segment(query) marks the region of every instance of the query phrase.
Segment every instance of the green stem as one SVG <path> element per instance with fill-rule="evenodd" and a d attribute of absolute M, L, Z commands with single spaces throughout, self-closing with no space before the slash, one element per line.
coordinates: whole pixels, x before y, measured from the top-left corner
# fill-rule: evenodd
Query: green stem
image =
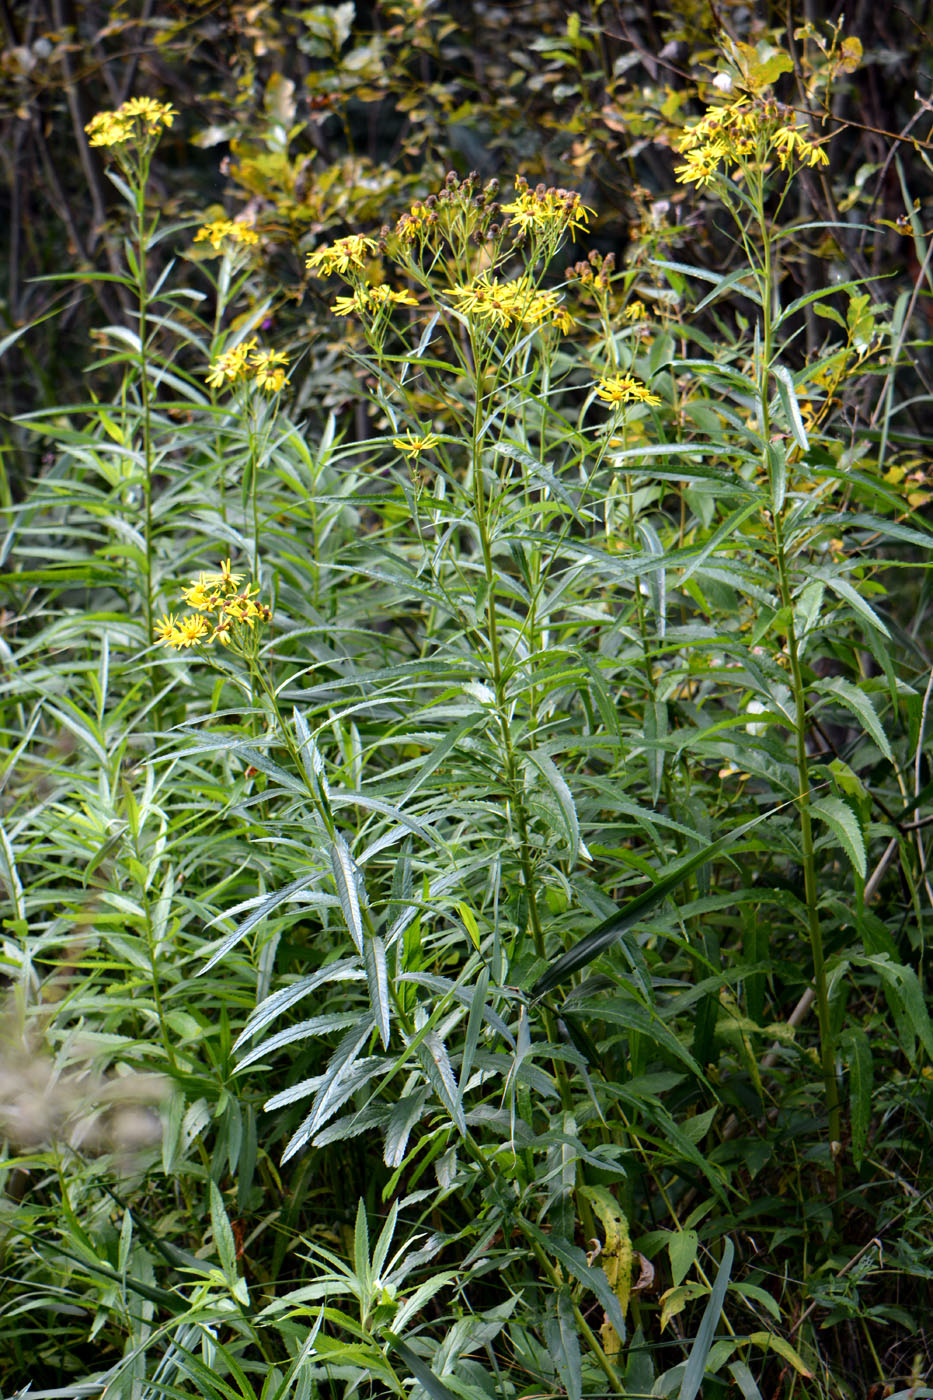
<path fill-rule="evenodd" d="M 142 411 L 144 478 L 144 535 L 145 553 L 144 568 L 147 645 L 151 648 L 154 640 L 152 580 L 152 448 L 151 415 L 147 360 L 147 321 L 148 299 L 146 256 L 145 204 L 146 168 L 141 166 L 136 194 L 136 217 L 138 320 L 140 375 L 140 395 Z"/>
<path fill-rule="evenodd" d="M 808 928 L 818 1017 L 820 1059 L 828 1126 L 829 1150 L 839 1197 L 840 1173 L 836 1155 L 841 1138 L 841 1119 L 823 940 L 819 911 L 819 894 L 810 805 L 809 769 L 806 748 L 806 698 L 793 610 L 793 601 L 783 529 L 785 505 L 774 498 L 773 467 L 768 450 L 770 434 L 769 385 L 773 346 L 773 299 L 771 245 L 764 208 L 764 191 L 759 178 L 756 204 L 762 243 L 761 289 L 762 297 L 762 343 L 758 377 L 763 459 L 767 479 L 772 482 L 773 532 L 782 610 L 786 617 L 787 646 L 794 711 L 794 740 L 798 787 L 798 806 Z"/>

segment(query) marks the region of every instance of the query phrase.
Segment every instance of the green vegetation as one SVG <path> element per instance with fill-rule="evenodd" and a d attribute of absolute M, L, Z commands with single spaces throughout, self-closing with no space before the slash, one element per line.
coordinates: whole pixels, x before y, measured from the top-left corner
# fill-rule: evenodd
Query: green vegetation
<path fill-rule="evenodd" d="M 42 169 L 51 204 L 75 229 L 70 260 L 9 237 L 3 497 L 0 1125 L 0 1386 L 3 1394 L 131 1400 L 321 1400 L 352 1395 L 442 1400 L 933 1396 L 933 1028 L 926 1004 L 930 767 L 928 299 L 933 288 L 921 196 L 929 162 L 924 97 L 905 113 L 902 138 L 856 116 L 858 75 L 896 61 L 853 29 L 729 6 L 714 28 L 688 4 L 646 20 L 655 49 L 638 48 L 625 5 L 443 8 L 412 0 L 372 6 L 190 8 L 152 25 L 104 8 L 8 47 L 4 95 L 39 120 L 42 62 L 61 73 L 55 119 L 81 117 L 74 164 Z M 218 44 L 230 62 L 201 112 L 186 102 L 179 75 L 216 66 Z M 110 73 L 113 106 L 84 112 L 85 65 Z M 70 192 L 85 179 L 96 226 L 81 232 Z M 138 45 L 124 92 L 113 36 Z M 500 53 L 506 19 L 518 58 Z"/>

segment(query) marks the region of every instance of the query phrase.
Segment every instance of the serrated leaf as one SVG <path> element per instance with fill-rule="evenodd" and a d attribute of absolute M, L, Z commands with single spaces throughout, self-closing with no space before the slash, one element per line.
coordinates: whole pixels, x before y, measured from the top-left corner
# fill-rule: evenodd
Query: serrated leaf
<path fill-rule="evenodd" d="M 343 837 L 338 833 L 330 847 L 331 864 L 338 896 L 347 926 L 359 953 L 363 953 L 364 934 L 360 906 L 360 892 L 361 878 L 359 869 Z"/>
<path fill-rule="evenodd" d="M 829 796 L 810 803 L 810 812 L 828 825 L 841 844 L 855 870 L 864 879 L 866 874 L 866 855 L 863 837 L 859 823 L 851 809 L 841 798 Z"/>
<path fill-rule="evenodd" d="M 371 1010 L 382 1041 L 383 1048 L 387 1049 L 389 1045 L 391 1013 L 385 945 L 381 937 L 377 934 L 370 937 L 364 938 L 363 957 L 367 980 Z"/>
<path fill-rule="evenodd" d="M 561 815 L 568 846 L 572 857 L 576 858 L 580 851 L 580 838 L 578 818 L 574 801 L 570 788 L 551 758 L 543 751 L 537 750 L 529 753 L 526 757 L 526 762 L 535 768 L 545 781 L 556 800 Z"/>
<path fill-rule="evenodd" d="M 386 1165 L 393 1169 L 398 1168 L 404 1160 L 410 1133 L 423 1114 L 427 1093 L 425 1089 L 420 1089 L 399 1099 L 393 1107 L 385 1132 L 383 1157 Z"/>
<path fill-rule="evenodd" d="M 839 598 L 848 603 L 859 616 L 872 627 L 878 630 L 886 637 L 890 638 L 890 632 L 884 623 L 850 583 L 844 578 L 837 576 L 831 576 L 826 578 L 827 586 L 835 592 Z"/>
<path fill-rule="evenodd" d="M 365 1203 L 361 1197 L 358 1203 L 358 1207 L 354 1231 L 354 1265 L 356 1278 L 361 1288 L 361 1296 L 364 1300 L 369 1293 L 371 1281 L 369 1237 L 368 1224 Z"/>
<path fill-rule="evenodd" d="M 428 1030 L 416 1048 L 416 1052 L 428 1079 L 461 1135 L 466 1132 L 466 1127 L 461 1096 L 453 1074 L 446 1048 L 436 1031 Z"/>
<path fill-rule="evenodd" d="M 777 365 L 771 368 L 776 381 L 778 392 L 787 421 L 796 442 L 803 453 L 809 451 L 809 442 L 800 411 L 796 390 L 792 374 L 785 366 Z"/>
<path fill-rule="evenodd" d="M 887 759 L 893 763 L 893 754 L 886 734 L 869 696 L 855 684 L 841 677 L 834 677 L 820 682 L 814 687 L 819 693 L 831 696 L 858 718 L 867 732 Z"/>
<path fill-rule="evenodd" d="M 319 873 L 315 871 L 298 878 L 282 889 L 263 898 L 253 909 L 249 916 L 238 925 L 230 934 L 226 936 L 200 970 L 200 975 L 206 974 L 220 961 L 260 923 L 282 904 L 295 900 L 297 896 L 315 893 L 312 887 L 315 880 L 320 878 Z M 236 906 L 234 910 L 218 916 L 211 923 L 216 923 L 218 919 L 226 917 L 244 906 Z"/>
<path fill-rule="evenodd" d="M 225 1279 L 230 1287 L 237 1281 L 236 1248 L 234 1236 L 224 1205 L 221 1193 L 216 1183 L 210 1179 L 210 1212 L 213 1238 Z"/>

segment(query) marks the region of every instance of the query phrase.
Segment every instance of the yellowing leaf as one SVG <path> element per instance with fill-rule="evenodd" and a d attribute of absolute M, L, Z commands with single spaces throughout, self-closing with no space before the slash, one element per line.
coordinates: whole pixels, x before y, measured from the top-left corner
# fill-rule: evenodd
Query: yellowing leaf
<path fill-rule="evenodd" d="M 790 1364 L 799 1374 L 808 1379 L 812 1378 L 813 1374 L 807 1367 L 793 1346 L 783 1338 L 767 1332 L 757 1332 L 747 1336 L 749 1342 L 766 1350 L 774 1351 Z"/>
<path fill-rule="evenodd" d="M 605 1233 L 605 1240 L 600 1258 L 601 1265 L 609 1283 L 616 1295 L 624 1318 L 626 1314 L 631 1291 L 634 1257 L 627 1219 L 608 1189 L 597 1186 L 586 1188 L 585 1192 Z M 604 1318 L 600 1331 L 600 1339 L 604 1350 L 610 1357 L 620 1352 L 621 1340 L 608 1318 Z"/>

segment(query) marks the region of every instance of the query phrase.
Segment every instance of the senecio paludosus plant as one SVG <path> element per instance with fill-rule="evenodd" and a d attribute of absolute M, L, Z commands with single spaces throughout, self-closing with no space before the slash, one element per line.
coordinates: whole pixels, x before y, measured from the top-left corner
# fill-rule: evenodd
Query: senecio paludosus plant
<path fill-rule="evenodd" d="M 734 343 L 707 360 L 675 358 L 672 299 L 595 253 L 555 280 L 560 250 L 590 234 L 591 213 L 578 193 L 517 180 L 513 195 L 456 175 L 380 232 L 349 234 L 308 253 L 307 272 L 347 284 L 332 304 L 371 399 L 379 540 L 359 539 L 354 567 L 416 606 L 405 635 L 411 688 L 402 721 L 366 752 L 376 780 L 334 797 L 322 748 L 334 708 L 312 730 L 300 708 L 283 716 L 272 610 L 260 600 L 262 503 L 252 470 L 252 582 L 229 561 L 199 574 L 182 595 L 192 612 L 152 622 L 152 569 L 144 580 L 150 638 L 182 653 L 241 661 L 266 703 L 267 745 L 288 750 L 291 778 L 266 759 L 265 813 L 271 823 L 276 780 L 288 798 L 277 821 L 308 853 L 291 893 L 332 889 L 347 932 L 339 959 L 262 1000 L 240 1034 L 241 1069 L 321 1037 L 327 1047 L 313 1074 L 268 1099 L 270 1113 L 311 1101 L 289 1137 L 284 1159 L 374 1130 L 382 1133 L 387 1196 L 433 1161 L 443 1199 L 458 1201 L 472 1268 L 501 1256 L 522 1319 L 500 1308 L 496 1323 L 534 1371 L 547 1365 L 572 1396 L 597 1387 L 626 1394 L 626 1324 L 642 1324 L 629 1215 L 642 1208 L 632 1180 L 653 1181 L 674 1224 L 675 1286 L 662 1297 L 662 1328 L 698 1298 L 715 1313 L 689 1355 L 680 1395 L 699 1393 L 735 1255 L 727 1239 L 712 1276 L 699 1264 L 687 1193 L 656 1162 L 685 1161 L 722 1196 L 724 1179 L 648 1089 L 627 1091 L 654 1065 L 675 1065 L 704 1094 L 704 1068 L 659 1014 L 654 944 L 628 935 L 686 889 L 715 902 L 701 872 L 758 822 L 686 825 L 716 725 L 747 736 L 718 775 L 742 797 L 748 771 L 767 776 L 797 832 L 780 836 L 801 862 L 825 1111 L 815 1160 L 838 1192 L 842 1172 L 839 1038 L 830 1013 L 815 823 L 843 848 L 864 883 L 865 845 L 845 789 L 814 787 L 806 744 L 809 712 L 830 693 L 809 682 L 803 661 L 830 603 L 883 628 L 850 579 L 857 561 L 830 497 L 839 474 L 830 466 L 817 486 L 808 454 L 840 383 L 877 348 L 873 319 L 853 297 L 842 343 L 795 376 L 784 362 L 794 307 L 781 306 L 777 220 L 796 170 L 825 163 L 825 145 L 769 91 L 782 66 L 749 64 L 737 50 L 702 116 L 681 134 L 676 178 L 717 198 L 731 215 L 746 264 L 723 281 L 755 306 L 754 345 Z M 396 1335 L 411 1316 L 396 1292 L 363 1297 L 333 1266 L 329 1287 L 360 1296 L 361 1318 L 320 1337 L 328 1362 L 364 1373 L 368 1347 L 379 1377 L 404 1394 L 386 1351 L 417 1360 Z M 286 353 L 221 334 L 205 376 L 212 393 L 240 395 L 252 438 L 288 383 Z M 668 627 L 671 600 L 707 621 L 706 578 L 721 578 L 723 560 L 765 612 L 748 636 Z M 113 150 L 143 209 L 148 146 L 172 114 L 126 107 L 92 122 L 91 138 Z M 732 433 L 684 445 L 675 433 L 692 394 L 705 385 Z M 248 225 L 220 218 L 196 235 L 234 268 L 255 243 Z M 287 897 L 273 894 L 221 939 L 207 966 L 230 956 Z M 358 685 L 348 716 L 399 700 L 387 671 Z M 591 1037 L 595 1024 L 626 1028 L 629 1059 L 614 1073 Z M 714 1365 L 771 1345 L 771 1332 L 729 1328 Z M 790 763 L 760 762 L 757 734 L 772 727 L 791 733 Z M 654 879 L 649 892 L 616 907 L 621 860 Z M 300 1000 L 325 995 L 329 1013 L 261 1035 Z M 704 688 L 703 723 L 671 735 L 671 712 Z M 140 354 L 145 355 L 145 248 L 153 230 L 139 216 Z M 517 1233 L 540 1271 L 531 1290 L 509 1245 Z M 604 837 L 618 802 L 638 818 L 623 840 Z M 886 741 L 870 702 L 850 702 L 882 749 Z M 345 812 L 355 801 L 375 823 L 355 838 Z M 680 526 L 666 543 L 666 492 L 679 497 Z M 633 854 L 632 830 L 662 859 L 660 870 Z M 813 564 L 827 515 L 834 549 Z M 785 1339 L 781 1354 L 802 1376 L 808 1368 Z M 405 744 L 432 751 L 420 776 Z M 583 972 L 560 1007 L 551 994 Z M 581 939 L 580 908 L 598 921 Z M 604 1318 L 594 1326 L 588 1296 L 595 1296 Z M 702 672 L 683 657 L 708 651 Z M 673 281 L 690 270 L 658 262 Z M 296 775 L 310 808 L 295 807 Z"/>

